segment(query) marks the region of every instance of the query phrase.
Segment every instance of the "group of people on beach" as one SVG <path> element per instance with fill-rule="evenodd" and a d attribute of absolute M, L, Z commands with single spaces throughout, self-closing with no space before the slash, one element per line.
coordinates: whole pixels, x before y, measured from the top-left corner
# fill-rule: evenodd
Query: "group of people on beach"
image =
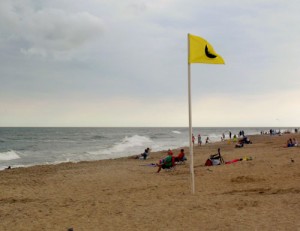
<path fill-rule="evenodd" d="M 252 144 L 252 140 L 251 142 L 250 139 L 246 136 L 245 135 L 242 139 L 238 140 L 237 145 L 236 143 L 235 148 L 240 148 L 244 147 L 244 144 Z"/>
<path fill-rule="evenodd" d="M 293 132 L 289 130 L 287 130 L 282 132 L 279 128 L 279 130 L 271 129 L 267 131 L 261 131 L 261 135 L 267 135 L 265 134 L 272 135 L 276 135 L 289 134 Z M 298 130 L 300 129 L 296 128 L 294 129 L 294 133 L 298 133 Z"/>
<path fill-rule="evenodd" d="M 276 131 L 275 129 L 271 129 L 268 131 L 261 131 L 261 135 L 269 134 L 270 135 L 282 135 L 282 132 L 280 130 Z"/>
<path fill-rule="evenodd" d="M 231 141 L 232 138 L 234 142 L 236 142 L 239 136 L 240 137 L 245 137 L 245 133 L 244 130 L 240 130 L 238 133 L 238 137 L 236 134 L 232 134 L 232 132 L 230 131 L 228 131 L 228 137 Z M 198 134 L 198 146 L 201 146 L 202 144 L 202 139 L 200 134 Z M 209 137 L 207 136 L 205 140 L 205 144 L 209 144 L 211 142 Z M 223 133 L 222 132 L 221 141 L 225 141 L 225 134 Z M 196 136 L 192 135 L 192 142 L 194 146 L 195 143 L 195 137 Z"/>
<path fill-rule="evenodd" d="M 151 166 L 157 166 L 158 168 L 157 172 L 158 174 L 161 170 L 162 169 L 169 169 L 173 168 L 176 164 L 183 163 L 188 159 L 185 156 L 184 148 L 183 150 L 182 148 L 177 156 L 173 156 L 173 152 L 170 148 L 167 153 L 167 157 L 164 158 L 160 160 L 159 161 L 157 164 L 151 164 Z M 144 152 L 139 155 L 134 157 L 134 159 L 138 159 L 145 160 L 149 157 L 150 152 L 150 148 L 146 148 Z"/>
<path fill-rule="evenodd" d="M 157 173 L 158 173 L 162 170 L 160 169 L 169 169 L 175 166 L 177 164 L 175 163 L 185 162 L 183 161 L 187 160 L 185 156 L 184 149 L 181 149 L 179 154 L 177 156 L 173 156 L 173 154 L 172 150 L 169 149 L 168 152 L 168 156 L 163 159 L 160 160 L 158 164 L 155 165 L 158 167 Z"/>
<path fill-rule="evenodd" d="M 172 150 L 168 149 L 168 154 L 165 158 L 160 160 L 158 164 L 154 165 L 158 167 L 157 173 L 158 173 L 163 169 L 169 169 L 173 167 L 179 162 L 183 162 L 187 160 L 184 153 L 184 149 L 181 149 L 180 153 L 175 157 L 173 154 Z M 242 148 L 244 144 L 246 144 L 253 143 L 248 139 L 250 138 L 246 137 L 244 131 L 240 131 L 238 136 L 243 138 L 238 143 Z M 218 149 L 218 154 L 215 154 L 213 158 L 212 165 L 217 165 L 216 163 L 218 160 L 220 165 L 221 163 L 225 163 L 220 153 L 220 149 Z M 202 139 L 200 134 L 198 134 L 198 145 L 201 146 L 202 144 Z M 192 135 L 192 143 L 194 146 L 195 142 L 195 137 L 193 133 Z M 208 144 L 210 141 L 209 137 L 207 137 L 204 144 Z M 223 132 L 221 139 L 223 142 L 225 139 L 225 135 Z M 237 137 L 234 133 L 233 140 L 237 142 Z M 231 131 L 229 131 L 229 137 L 231 140 L 232 136 L 232 135 Z"/>
<path fill-rule="evenodd" d="M 202 138 L 200 133 L 199 132 L 197 139 L 198 137 L 198 146 L 201 146 L 202 144 Z M 194 146 L 195 142 L 195 137 L 193 133 L 192 135 L 192 143 Z M 205 140 L 205 144 L 211 143 L 210 142 L 210 140 L 208 136 Z"/>
<path fill-rule="evenodd" d="M 158 164 L 154 165 L 158 167 L 157 173 L 158 173 L 163 169 L 168 169 L 173 167 L 177 164 L 176 163 L 185 161 L 186 159 L 184 152 L 184 149 L 181 149 L 180 153 L 175 157 L 173 154 L 172 150 L 168 149 L 168 154 L 165 158 L 160 160 Z M 245 137 L 245 133 L 242 129 L 238 134 L 239 137 L 243 137 L 239 140 L 237 140 L 237 135 L 234 134 L 233 137 L 231 131 L 229 131 L 229 139 L 233 138 L 233 141 L 239 142 L 236 145 L 236 147 L 243 147 L 245 143 L 246 144 L 252 144 L 252 142 L 246 135 Z M 220 149 L 218 149 L 218 153 L 212 156 L 211 156 L 210 160 L 212 161 L 212 165 L 218 165 L 225 162 L 221 156 L 220 151 Z M 201 146 L 202 142 L 201 136 L 202 135 L 198 134 L 198 145 Z M 195 142 L 195 137 L 193 133 L 192 135 L 192 143 L 194 146 Z M 226 164 L 231 163 L 242 160 L 241 158 L 238 159 L 233 161 L 230 161 Z M 223 142 L 225 139 L 225 135 L 223 132 L 221 139 Z M 207 137 L 205 143 L 207 144 L 210 142 L 209 137 Z M 249 160 L 251 159 L 246 159 Z"/>
<path fill-rule="evenodd" d="M 167 152 L 167 156 L 159 161 L 157 164 L 152 164 L 152 166 L 154 166 L 158 167 L 157 173 L 158 173 L 163 169 L 169 169 L 173 168 L 176 164 L 183 163 L 188 159 L 185 156 L 184 149 L 181 149 L 178 155 L 174 156 L 173 152 L 170 148 Z M 238 148 L 244 147 L 244 144 L 252 144 L 252 141 L 246 136 L 245 135 L 244 131 L 240 131 L 237 136 L 242 138 L 238 139 L 236 134 L 233 135 L 233 141 L 236 141 L 235 147 Z M 214 156 L 208 159 L 211 161 L 211 165 L 216 165 L 217 161 L 221 162 L 217 164 L 225 163 L 220 153 L 220 149 L 218 149 L 218 154 L 212 155 Z M 150 148 L 146 148 L 144 152 L 134 158 L 138 159 L 142 159 L 146 160 L 149 156 L 150 150 Z M 291 138 L 287 140 L 286 148 L 287 147 L 294 147 L 298 146 L 298 142 L 295 138 Z M 200 146 L 202 145 L 202 141 L 201 136 L 202 135 L 198 134 L 198 145 Z M 252 160 L 252 158 L 247 158 L 245 159 L 241 158 L 237 159 L 238 161 L 243 160 Z M 194 146 L 195 141 L 195 137 L 193 133 L 192 136 L 192 142 Z M 275 130 L 270 130 L 270 134 L 276 134 Z M 221 139 L 223 141 L 225 140 L 225 136 L 223 132 Z M 231 140 L 232 133 L 229 130 L 229 139 Z M 209 141 L 209 137 L 206 137 L 206 145 Z M 226 164 L 235 162 L 237 161 L 228 161 L 230 162 L 226 162 Z M 204 164 L 208 166 L 206 163 Z"/>

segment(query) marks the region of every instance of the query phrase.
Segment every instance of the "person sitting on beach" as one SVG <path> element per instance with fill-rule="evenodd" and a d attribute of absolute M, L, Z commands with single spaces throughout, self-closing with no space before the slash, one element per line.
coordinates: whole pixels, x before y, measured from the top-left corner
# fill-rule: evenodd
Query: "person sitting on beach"
<path fill-rule="evenodd" d="M 249 138 L 245 136 L 243 139 L 243 143 L 248 144 L 252 144 L 252 140 L 251 142 Z"/>
<path fill-rule="evenodd" d="M 244 147 L 244 144 L 242 140 L 240 140 L 235 146 L 235 148 L 240 148 Z"/>
<path fill-rule="evenodd" d="M 181 150 L 177 157 L 174 157 L 174 161 L 177 162 L 184 162 L 186 159 L 184 151 L 184 149 L 181 149 Z"/>
<path fill-rule="evenodd" d="M 134 158 L 136 159 L 142 159 L 146 160 L 149 155 L 150 149 L 151 148 L 146 148 L 144 152 L 145 153 L 142 153 L 139 155 Z"/>
<path fill-rule="evenodd" d="M 146 148 L 144 152 L 144 153 L 141 154 L 141 156 L 142 156 L 145 161 L 149 155 L 149 153 L 150 149 L 148 148 Z"/>
<path fill-rule="evenodd" d="M 210 158 L 206 160 L 205 165 L 205 166 L 220 165 L 225 163 L 225 162 L 222 156 L 221 157 L 220 148 L 218 148 L 218 153 L 216 154 L 210 155 Z"/>
<path fill-rule="evenodd" d="M 238 141 L 239 143 L 246 144 L 252 144 L 252 140 L 251 142 L 249 138 L 245 136 L 246 137 L 244 137 Z"/>
<path fill-rule="evenodd" d="M 287 142 L 287 147 L 293 147 L 294 145 L 292 139 L 290 138 Z"/>
<path fill-rule="evenodd" d="M 294 139 L 293 137 L 293 146 L 296 146 L 294 147 L 298 146 L 298 142 L 295 137 Z"/>
<path fill-rule="evenodd" d="M 159 173 L 162 168 L 165 169 L 169 169 L 173 167 L 174 165 L 175 167 L 175 157 L 174 159 L 172 150 L 169 149 L 168 152 L 168 156 L 165 158 L 159 161 L 159 163 L 157 165 L 158 168 L 157 173 Z"/>
<path fill-rule="evenodd" d="M 291 139 L 291 137 L 287 142 L 287 147 L 294 147 L 298 146 L 298 140 L 297 142 L 296 138 Z"/>

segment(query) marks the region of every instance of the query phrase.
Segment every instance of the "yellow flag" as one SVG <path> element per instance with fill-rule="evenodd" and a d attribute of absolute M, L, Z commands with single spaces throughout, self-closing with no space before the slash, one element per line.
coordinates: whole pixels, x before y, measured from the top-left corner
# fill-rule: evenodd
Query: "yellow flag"
<path fill-rule="evenodd" d="M 225 63 L 222 57 L 216 53 L 211 45 L 204 39 L 200 37 L 189 34 L 188 36 L 189 42 L 189 53 L 188 62 L 189 64 L 194 63 L 198 63 L 217 64 L 225 64 Z"/>

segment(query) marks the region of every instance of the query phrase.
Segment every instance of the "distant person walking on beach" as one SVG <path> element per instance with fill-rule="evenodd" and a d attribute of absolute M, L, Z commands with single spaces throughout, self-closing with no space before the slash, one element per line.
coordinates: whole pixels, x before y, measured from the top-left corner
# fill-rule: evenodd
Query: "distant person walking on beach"
<path fill-rule="evenodd" d="M 209 137 L 207 137 L 206 140 L 206 144 L 208 144 L 210 140 L 209 141 Z"/>
<path fill-rule="evenodd" d="M 194 146 L 195 138 L 194 134 L 193 133 L 192 136 L 192 142 Z"/>
<path fill-rule="evenodd" d="M 198 144 L 200 147 L 202 143 L 201 136 L 202 135 L 198 134 Z"/>
<path fill-rule="evenodd" d="M 231 139 L 232 134 L 230 130 L 229 133 L 229 138 Z"/>
<path fill-rule="evenodd" d="M 225 134 L 223 132 L 221 140 L 224 141 L 225 139 Z"/>

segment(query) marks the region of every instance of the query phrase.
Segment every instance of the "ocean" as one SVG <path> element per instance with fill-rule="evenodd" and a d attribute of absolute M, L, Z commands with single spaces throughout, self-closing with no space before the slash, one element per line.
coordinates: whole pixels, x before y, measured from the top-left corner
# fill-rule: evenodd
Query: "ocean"
<path fill-rule="evenodd" d="M 119 128 L 49 128 L 28 128 L 24 127 L 20 128 L 15 128 L 2 127 L 0 130 L 0 171 L 8 167 L 26 167 L 35 165 L 56 164 L 66 162 L 71 162 L 88 161 L 106 159 L 111 159 L 136 155 L 142 153 L 147 146 L 153 151 L 158 151 L 182 147 L 189 146 L 189 137 L 188 128 L 178 127 L 171 127 Z M 220 141 L 223 133 L 227 139 L 230 131 L 237 135 L 242 130 L 248 135 L 252 135 L 259 134 L 263 131 L 269 131 L 271 128 L 249 128 L 226 127 L 216 128 L 198 128 L 196 127 L 192 129 L 197 141 L 197 135 L 201 134 L 203 144 L 207 136 L 213 142 Z M 293 131 L 295 128 L 272 128 L 276 130 L 287 131 L 285 130 Z"/>

